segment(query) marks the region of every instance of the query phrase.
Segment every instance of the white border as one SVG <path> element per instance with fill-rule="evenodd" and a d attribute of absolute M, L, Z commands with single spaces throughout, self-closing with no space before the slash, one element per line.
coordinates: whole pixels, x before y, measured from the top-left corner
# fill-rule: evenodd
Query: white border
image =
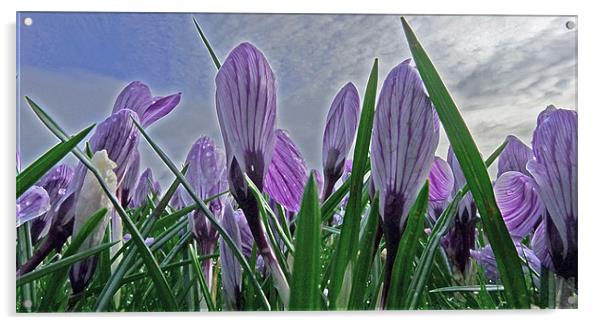
<path fill-rule="evenodd" d="M 344 321 L 348 324 L 364 324 L 374 317 L 381 323 L 404 323 L 409 324 L 442 323 L 461 321 L 467 324 L 516 324 L 521 321 L 544 324 L 563 323 L 600 323 L 599 303 L 601 290 L 600 283 L 601 258 L 599 237 L 602 224 L 602 214 L 598 205 L 602 201 L 598 196 L 602 191 L 597 185 L 601 183 L 599 168 L 602 136 L 600 130 L 602 104 L 598 96 L 601 92 L 600 71 L 600 41 L 601 22 L 593 1 L 527 1 L 523 0 L 481 1 L 458 0 L 450 1 L 383 1 L 379 0 L 361 1 L 352 0 L 340 1 L 287 1 L 265 0 L 256 1 L 234 0 L 197 1 L 175 0 L 164 1 L 156 0 L 132 1 L 114 0 L 74 2 L 65 0 L 43 1 L 24 0 L 11 2 L 4 0 L 1 4 L 0 14 L 3 28 L 2 61 L 3 78 L 1 87 L 3 104 L 1 121 L 2 125 L 2 191 L 3 221 L 2 260 L 4 265 L 1 269 L 4 290 L 1 296 L 2 316 L 9 317 L 8 322 L 53 324 L 80 323 L 83 316 L 91 324 L 102 324 L 117 320 L 130 323 L 144 317 L 144 322 L 159 323 L 187 320 L 198 322 L 234 322 L 259 321 L 271 324 L 304 324 L 308 322 L 329 323 L 336 321 Z M 283 313 L 275 314 L 255 313 L 218 315 L 184 314 L 138 314 L 125 316 L 104 314 L 97 318 L 90 315 L 55 315 L 27 317 L 14 315 L 14 232 L 12 215 L 14 211 L 14 182 L 15 118 L 15 13 L 17 11 L 107 11 L 200 12 L 349 13 L 483 14 L 578 15 L 579 43 L 579 133 L 580 155 L 579 204 L 583 221 L 580 228 L 580 282 L 579 311 L 512 311 L 490 312 L 485 311 L 437 312 L 355 313 Z"/>

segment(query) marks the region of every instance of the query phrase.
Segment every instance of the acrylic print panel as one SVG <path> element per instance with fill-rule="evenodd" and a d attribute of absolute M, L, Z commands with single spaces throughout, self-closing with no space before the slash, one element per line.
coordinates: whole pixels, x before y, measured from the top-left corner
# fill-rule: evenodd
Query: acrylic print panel
<path fill-rule="evenodd" d="M 576 308 L 578 287 L 577 252 L 577 16 L 454 16 L 129 13 L 61 13 L 23 12 L 17 14 L 17 125 L 16 312 L 165 311 L 234 311 L 442 309 Z"/>

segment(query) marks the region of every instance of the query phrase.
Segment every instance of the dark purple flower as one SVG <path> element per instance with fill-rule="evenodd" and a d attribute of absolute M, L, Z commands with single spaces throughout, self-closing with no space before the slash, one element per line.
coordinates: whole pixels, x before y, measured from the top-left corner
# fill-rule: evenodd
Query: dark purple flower
<path fill-rule="evenodd" d="M 533 159 L 533 154 L 532 150 L 519 139 L 511 134 L 506 139 L 507 144 L 498 159 L 498 170 L 497 177 L 508 171 L 515 171 L 530 176 L 530 174 L 527 170 L 526 166 L 527 162 Z"/>
<path fill-rule="evenodd" d="M 550 106 L 538 116 L 538 124 L 533 135 L 533 152 L 536 160 L 527 163 L 527 168 L 535 180 L 539 194 L 547 209 L 545 224 L 548 246 L 556 273 L 565 278 L 577 278 L 577 230 L 578 220 L 577 197 L 577 163 L 578 159 L 577 138 L 577 112 L 570 110 L 560 109 Z"/>
<path fill-rule="evenodd" d="M 290 138 L 286 131 L 278 129 L 276 132 L 276 139 L 271 163 L 268 168 L 268 172 L 265 178 L 264 185 L 264 190 L 269 194 L 271 198 L 291 212 L 298 212 L 304 188 L 308 178 L 307 168 L 299 149 Z"/>
<path fill-rule="evenodd" d="M 497 268 L 496 260 L 490 245 L 488 245 L 479 250 L 471 250 L 470 254 L 483 268 L 485 272 L 485 276 L 490 280 L 496 282 L 499 280 L 499 272 Z M 522 259 L 523 267 L 529 275 L 528 267 L 534 271 L 539 275 L 541 269 L 541 265 L 540 261 L 533 251 L 524 245 L 517 242 L 515 242 L 515 247 L 519 256 Z"/>
<path fill-rule="evenodd" d="M 467 276 L 470 270 L 470 250 L 475 248 L 476 230 L 476 207 L 472 195 L 469 191 L 460 202 L 458 207 L 458 211 L 454 219 L 454 222 L 447 235 L 443 238 L 442 243 L 454 269 L 459 275 Z M 454 186 L 452 191 L 452 195 L 459 192 L 466 185 L 466 180 L 459 163 L 451 146 L 448 148 L 448 155 L 447 160 L 452 170 L 454 177 Z"/>
<path fill-rule="evenodd" d="M 530 177 L 516 171 L 508 171 L 500 175 L 494 184 L 494 192 L 497 204 L 499 208 L 505 223 L 511 235 L 518 239 L 522 239 L 531 232 L 543 213 L 545 208 L 539 197 L 534 180 Z"/>
<path fill-rule="evenodd" d="M 151 169 L 147 168 L 140 176 L 131 203 L 131 207 L 135 209 L 140 207 L 146 205 L 149 196 L 153 198 L 153 195 L 159 196 L 161 191 L 159 183 L 155 181 Z"/>
<path fill-rule="evenodd" d="M 39 186 L 32 186 L 16 200 L 16 228 L 23 224 L 39 217 L 46 213 L 50 208 L 50 201 L 49 196 L 46 190 Z"/>
<path fill-rule="evenodd" d="M 174 94 L 163 97 L 153 97 L 148 86 L 139 81 L 135 81 L 127 85 L 118 96 L 114 105 L 112 114 L 124 109 L 135 111 L 143 127 L 146 127 L 170 113 L 178 104 L 181 97 L 181 93 Z"/>
<path fill-rule="evenodd" d="M 355 86 L 351 83 L 347 83 L 337 94 L 332 103 L 326 119 L 326 124 L 323 137 L 322 157 L 322 161 L 325 184 L 324 188 L 323 201 L 333 192 L 334 185 L 341 176 L 343 172 L 345 160 L 352 146 L 355 136 L 360 112 L 359 95 Z"/>
<path fill-rule="evenodd" d="M 254 238 L 267 266 L 271 273 L 279 293 L 284 301 L 288 301 L 289 289 L 285 278 L 267 238 L 264 227 L 259 215 L 258 203 L 250 192 L 243 175 L 245 172 L 261 192 L 264 187 L 264 179 L 271 161 L 275 139 L 276 103 L 276 84 L 274 75 L 263 53 L 249 43 L 242 43 L 232 50 L 221 67 L 216 77 L 216 101 L 219 124 L 226 149 L 229 187 L 232 195 L 243 210 Z"/>
<path fill-rule="evenodd" d="M 387 250 L 385 285 L 383 296 L 386 302 L 388 282 L 408 212 L 420 189 L 427 179 L 439 138 L 436 115 L 422 83 L 418 71 L 409 64 L 411 60 L 406 60 L 392 70 L 385 79 L 380 94 L 375 114 L 372 134 L 371 153 L 372 180 L 380 198 L 380 212 Z"/>
<path fill-rule="evenodd" d="M 33 221 L 31 225 L 31 232 L 32 240 L 34 243 L 47 234 L 54 217 L 58 211 L 58 205 L 61 203 L 73 176 L 73 170 L 69 165 L 61 164 L 51 169 L 36 185 L 43 187 L 47 191 L 49 198 L 50 208 L 48 212 Z"/>
<path fill-rule="evenodd" d="M 432 220 L 436 220 L 448 204 L 454 188 L 454 176 L 450 166 L 446 161 L 439 157 L 435 157 L 431 168 L 429 172 L 429 215 Z"/>

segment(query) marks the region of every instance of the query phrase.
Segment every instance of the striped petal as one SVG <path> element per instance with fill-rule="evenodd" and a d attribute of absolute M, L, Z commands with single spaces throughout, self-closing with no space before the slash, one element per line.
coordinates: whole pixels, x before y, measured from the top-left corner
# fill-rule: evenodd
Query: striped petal
<path fill-rule="evenodd" d="M 547 242 L 546 237 L 545 220 L 537 227 L 531 239 L 531 247 L 534 253 L 545 267 L 553 271 L 554 269 L 552 259 Z"/>
<path fill-rule="evenodd" d="M 429 182 L 429 208 L 432 218 L 436 219 L 445 207 L 447 204 L 452 193 L 454 185 L 454 176 L 450 166 L 446 161 L 439 157 L 435 157 L 428 176 Z"/>
<path fill-rule="evenodd" d="M 216 77 L 216 102 L 219 123 L 226 148 L 227 158 L 229 169 L 233 161 L 238 165 L 242 172 L 246 173 L 262 191 L 264 178 L 271 160 L 275 138 L 276 104 L 276 85 L 274 73 L 262 52 L 249 43 L 242 43 L 232 50 L 221 67 Z"/>
<path fill-rule="evenodd" d="M 126 86 L 118 96 L 113 108 L 113 113 L 123 109 L 127 109 L 136 112 L 143 126 L 146 127 L 150 125 L 171 112 L 178 104 L 181 97 L 181 93 L 174 94 L 164 97 L 153 97 L 149 87 L 140 81 L 134 81 Z"/>
<path fill-rule="evenodd" d="M 503 151 L 498 158 L 498 170 L 497 177 L 508 171 L 514 171 L 522 173 L 526 175 L 530 175 L 526 167 L 528 161 L 533 159 L 533 154 L 532 150 L 519 139 L 511 134 L 506 139 L 507 144 Z"/>
<path fill-rule="evenodd" d="M 126 172 L 123 180 L 118 190 L 118 195 L 121 201 L 122 207 L 127 207 L 132 199 L 140 173 L 140 157 L 139 150 L 136 148 L 131 159 L 131 163 Z"/>
<path fill-rule="evenodd" d="M 523 238 L 531 232 L 536 224 L 540 219 L 545 208 L 537 192 L 536 185 L 532 178 L 516 171 L 509 171 L 501 175 L 496 181 L 494 187 L 495 198 L 505 223 L 511 235 L 518 238 Z"/>
<path fill-rule="evenodd" d="M 149 196 L 151 197 L 155 195 L 159 196 L 160 192 L 160 185 L 154 179 L 151 168 L 147 168 L 141 175 L 137 183 L 136 189 L 133 196 L 132 201 L 131 207 L 135 209 L 146 205 Z"/>
<path fill-rule="evenodd" d="M 46 235 L 53 219 L 56 214 L 59 203 L 63 200 L 74 173 L 72 168 L 69 165 L 61 164 L 50 170 L 36 185 L 43 187 L 48 192 L 50 208 L 49 211 L 39 218 L 35 219 L 32 223 L 31 227 L 32 239 L 35 243 L 40 238 Z"/>
<path fill-rule="evenodd" d="M 16 200 L 16 227 L 18 227 L 24 223 L 39 217 L 46 213 L 50 208 L 50 200 L 47 191 L 41 187 L 35 185 L 31 187 Z"/>
<path fill-rule="evenodd" d="M 451 146 L 448 149 L 447 161 L 451 168 L 454 176 L 454 185 L 452 193 L 458 193 L 466 184 L 466 180 L 458 160 Z M 458 214 L 470 220 L 476 218 L 476 206 L 471 192 L 468 192 L 460 202 L 458 209 Z"/>
<path fill-rule="evenodd" d="M 556 272 L 565 277 L 577 277 L 577 221 L 578 217 L 577 200 L 577 112 L 571 110 L 559 109 L 549 107 L 538 116 L 538 124 L 533 135 L 533 149 L 535 160 L 528 163 L 527 167 L 533 176 L 537 185 L 540 196 L 547 209 L 548 213 L 546 224 L 550 250 Z"/>
<path fill-rule="evenodd" d="M 273 199 L 289 211 L 298 212 L 304 188 L 308 178 L 308 171 L 304 160 L 299 149 L 290 138 L 286 131 L 280 129 L 276 131 L 276 138 L 272 160 L 266 176 L 264 189 L 270 196 Z"/>

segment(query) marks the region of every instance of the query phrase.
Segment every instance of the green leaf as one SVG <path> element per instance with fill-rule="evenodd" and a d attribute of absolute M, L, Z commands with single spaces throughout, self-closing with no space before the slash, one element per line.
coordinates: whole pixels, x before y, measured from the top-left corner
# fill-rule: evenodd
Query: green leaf
<path fill-rule="evenodd" d="M 402 309 L 416 309 L 418 301 L 425 286 L 426 281 L 431 271 L 436 252 L 439 250 L 441 238 L 447 233 L 453 221 L 454 217 L 457 212 L 458 205 L 468 190 L 468 186 L 466 184 L 463 189 L 457 193 L 453 199 L 439 217 L 432 229 L 426 245 L 421 255 L 408 290 L 410 294 L 405 297 Z M 496 160 L 506 146 L 507 142 L 505 140 L 491 155 L 486 161 L 486 165 L 489 166 Z"/>
<path fill-rule="evenodd" d="M 299 213 L 295 241 L 295 246 L 297 249 L 294 254 L 294 260 L 291 287 L 290 306 L 290 310 L 319 310 L 321 306 L 320 285 L 320 275 L 321 271 L 320 258 L 321 235 L 320 234 L 321 216 L 318 192 L 314 179 L 313 171 L 305 188 Z"/>
<path fill-rule="evenodd" d="M 491 244 L 496 260 L 497 265 L 510 308 L 530 308 L 527 286 L 519 257 L 496 203 L 492 186 L 486 167 L 480 156 L 477 146 L 460 114 L 459 110 L 432 62 L 404 17 L 401 20 L 406 37 L 418 70 L 420 74 L 462 169 L 482 220 L 485 233 Z"/>
<path fill-rule="evenodd" d="M 343 222 L 340 238 L 335 250 L 334 257 L 330 263 L 334 263 L 329 284 L 329 296 L 332 306 L 336 308 L 336 302 L 343 280 L 346 271 L 351 261 L 356 255 L 359 238 L 360 220 L 363 211 L 362 200 L 362 193 L 364 173 L 369 159 L 368 155 L 371 137 L 373 121 L 378 77 L 378 59 L 375 59 L 366 88 L 361 115 L 356 138 L 350 182 L 349 198 L 345 212 Z"/>
<path fill-rule="evenodd" d="M 20 197 L 23 193 L 33 185 L 83 140 L 95 125 L 93 124 L 80 132 L 65 142 L 62 142 L 56 145 L 44 154 L 33 163 L 17 175 L 16 182 L 16 198 Z"/>
<path fill-rule="evenodd" d="M 419 193 L 416 200 L 408 214 L 406 225 L 401 238 L 392 271 L 390 291 L 386 303 L 387 309 L 395 310 L 402 309 L 403 305 L 403 298 L 409 294 L 408 288 L 412 277 L 412 272 L 419 239 L 424 233 L 424 225 L 425 215 L 428 207 L 429 185 L 427 181 Z"/>
<path fill-rule="evenodd" d="M 155 284 L 158 292 L 162 299 L 160 300 L 166 310 L 177 310 L 175 298 L 168 285 L 164 275 L 162 273 L 156 260 L 146 245 L 140 233 L 113 193 L 109 189 L 101 174 L 92 163 L 88 157 L 76 147 L 72 150 L 77 157 L 97 179 L 101 187 L 113 205 L 114 209 L 118 213 L 132 237 L 133 242 L 141 253 L 141 255 L 152 276 L 153 281 Z M 47 127 L 60 139 L 64 141 L 68 140 L 67 136 L 57 123 L 42 109 L 30 99 L 26 97 L 28 103 L 34 112 L 40 119 L 46 127 Z M 96 310 L 103 310 L 112 297 L 107 294 L 101 302 L 100 300 Z"/>
<path fill-rule="evenodd" d="M 378 228 L 379 210 L 379 203 L 378 194 L 372 202 L 368 219 L 366 223 L 361 241 L 360 240 L 359 253 L 355 265 L 354 270 L 352 287 L 350 295 L 349 306 L 349 310 L 360 310 L 365 308 L 364 298 L 368 287 L 367 284 L 369 275 L 376 249 L 376 233 Z"/>
<path fill-rule="evenodd" d="M 63 258 L 56 262 L 52 263 L 28 273 L 16 279 L 16 285 L 20 286 L 43 277 L 47 275 L 58 271 L 59 270 L 64 269 L 79 261 L 87 258 L 96 254 L 101 251 L 110 247 L 117 242 L 113 242 L 111 243 L 105 243 L 98 246 L 90 249 L 70 256 L 66 258 Z"/>
<path fill-rule="evenodd" d="M 150 138 L 146 132 L 136 120 L 133 120 L 143 136 L 164 163 L 179 180 L 185 189 L 198 206 L 199 210 L 203 212 L 212 225 L 222 237 L 224 241 L 231 249 L 237 259 L 250 279 L 250 281 L 256 289 L 265 308 L 269 310 L 271 309 L 270 305 L 253 271 L 250 267 L 244 256 L 232 239 L 228 233 L 217 220 L 213 214 L 208 208 L 206 204 L 197 196 L 190 184 L 169 158 L 157 144 Z"/>
<path fill-rule="evenodd" d="M 477 285 L 468 285 L 466 286 L 455 286 L 439 288 L 434 289 L 429 291 L 430 293 L 449 292 L 447 293 L 466 292 L 470 292 L 477 293 L 483 289 L 486 291 L 503 291 L 504 287 L 500 285 L 483 285 L 485 286 Z"/>
<path fill-rule="evenodd" d="M 60 262 L 78 253 L 78 251 L 81 245 L 87 238 L 98 226 L 105 217 L 108 211 L 106 208 L 102 208 L 87 218 L 86 222 L 77 236 L 73 239 L 71 243 L 65 251 L 62 258 L 58 261 Z M 63 293 L 58 291 L 61 289 L 67 278 L 68 269 L 66 267 L 65 269 L 61 269 L 54 273 L 49 282 L 43 297 L 40 307 L 41 311 L 50 311 L 55 310 L 56 305 L 61 299 L 60 295 Z"/>

